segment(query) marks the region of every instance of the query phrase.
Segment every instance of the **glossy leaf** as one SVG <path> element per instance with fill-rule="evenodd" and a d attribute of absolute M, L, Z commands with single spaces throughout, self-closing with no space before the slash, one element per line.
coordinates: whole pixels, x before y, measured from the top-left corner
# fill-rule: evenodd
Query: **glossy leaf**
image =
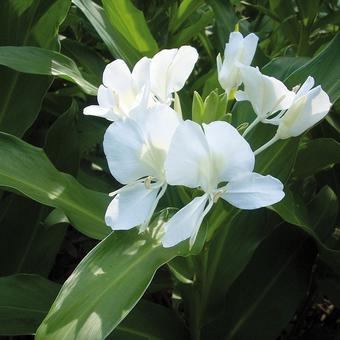
<path fill-rule="evenodd" d="M 263 243 L 259 246 L 247 267 L 233 285 L 226 296 L 224 302 L 226 307 L 217 320 L 206 327 L 203 339 L 212 339 L 245 340 L 250 339 L 273 340 L 286 327 L 294 315 L 295 311 L 304 297 L 310 281 L 310 273 L 316 252 L 311 240 L 300 232 L 286 226 L 282 226 L 269 235 Z"/>
<path fill-rule="evenodd" d="M 321 84 L 323 89 L 327 92 L 333 104 L 340 96 L 340 65 L 337 57 L 340 52 L 340 34 L 337 34 L 329 44 L 317 55 L 311 60 L 291 74 L 285 81 L 288 86 L 292 87 L 298 84 L 302 84 L 309 75 L 313 76 L 315 78 L 316 84 Z"/>
<path fill-rule="evenodd" d="M 160 242 L 160 237 L 163 233 L 162 226 L 168 214 L 166 210 L 152 225 L 146 232 L 140 233 L 135 229 L 129 231 L 117 232 L 111 234 L 91 251 L 82 261 L 64 284 L 62 289 L 47 316 L 37 331 L 37 340 L 42 339 L 84 339 L 103 339 L 123 320 L 138 301 L 150 283 L 155 272 L 161 265 L 169 261 L 175 256 L 188 253 L 187 245 L 170 248 L 163 248 Z"/>
<path fill-rule="evenodd" d="M 19 274 L 0 278 L 0 335 L 22 335 L 33 334 L 44 317 L 58 292 L 61 286 L 37 275 Z"/>
<path fill-rule="evenodd" d="M 0 46 L 36 46 L 53 50 L 59 50 L 58 33 L 58 28 L 64 20 L 71 4 L 71 0 L 41 0 L 29 1 L 1 0 L 0 21 Z M 52 81 L 51 77 L 22 74 L 1 66 L 0 71 L 0 76 L 1 80 L 0 85 L 0 130 L 19 136 L 22 136 L 25 132 L 34 122 L 39 112 L 43 98 Z M 26 61 L 21 55 L 21 62 Z M 0 54 L 2 55 L 3 49 Z"/>
<path fill-rule="evenodd" d="M 29 199 L 12 194 L 1 200 L 0 221 L 0 276 L 10 275 L 18 273 L 33 273 L 45 276 L 48 276 L 53 265 L 58 251 L 63 240 L 66 228 L 66 225 L 55 225 L 48 228 L 43 221 L 49 212 L 48 208 Z"/>
<path fill-rule="evenodd" d="M 62 210 L 76 228 L 88 236 L 100 239 L 108 235 L 110 229 L 104 224 L 103 217 L 109 200 L 108 196 L 94 191 L 89 190 L 80 185 L 72 176 L 59 172 L 51 163 L 43 151 L 7 134 L 0 133 L 0 159 L 2 160 L 0 164 L 0 186 L 19 191 L 31 198 L 43 204 L 58 208 Z"/>
<path fill-rule="evenodd" d="M 57 52 L 35 47 L 22 47 L 2 46 L 0 49 L 0 64 L 11 68 L 17 71 L 26 73 L 42 75 L 53 75 L 65 79 L 74 83 L 81 87 L 84 92 L 91 95 L 97 95 L 97 87 L 85 80 L 73 60 Z"/>
<path fill-rule="evenodd" d="M 109 50 L 114 57 L 124 59 L 130 66 L 136 63 L 141 56 L 131 45 L 124 37 L 123 35 L 112 26 L 105 13 L 103 8 L 91 0 L 71 0 L 84 14 L 90 22 Z"/>
<path fill-rule="evenodd" d="M 102 0 L 105 12 L 110 22 L 112 27 L 116 30 L 139 52 L 143 55 L 152 56 L 158 51 L 157 43 L 151 33 L 145 20 L 143 13 L 134 6 L 131 0 Z"/>
<path fill-rule="evenodd" d="M 171 309 L 161 305 L 141 299 L 131 312 L 106 339 L 111 340 L 135 340 L 150 339 L 159 340 L 188 339 L 188 333 L 184 325 Z"/>
<path fill-rule="evenodd" d="M 301 144 L 299 150 L 294 168 L 293 177 L 303 178 L 312 175 L 324 169 L 332 167 L 335 164 L 340 162 L 340 143 L 339 143 L 333 139 L 325 138 L 321 138 L 317 139 L 311 140 Z"/>

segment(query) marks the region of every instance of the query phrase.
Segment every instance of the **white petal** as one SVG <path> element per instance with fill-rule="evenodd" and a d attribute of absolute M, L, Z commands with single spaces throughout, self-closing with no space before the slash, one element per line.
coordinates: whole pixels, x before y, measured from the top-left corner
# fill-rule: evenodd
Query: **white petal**
<path fill-rule="evenodd" d="M 204 211 L 209 198 L 210 197 L 206 194 L 202 196 L 194 198 L 190 203 L 176 213 L 164 226 L 165 230 L 165 235 L 163 236 L 162 243 L 164 247 L 171 247 L 191 237 L 196 235 L 202 222 L 205 215 L 208 211 Z"/>
<path fill-rule="evenodd" d="M 168 106 L 163 104 L 159 104 L 149 109 L 144 120 L 143 130 L 147 135 L 150 142 L 155 148 L 163 150 L 167 152 L 168 150 L 174 134 L 178 126 L 182 121 L 177 112 Z"/>
<path fill-rule="evenodd" d="M 271 205 L 280 201 L 284 197 L 283 186 L 279 180 L 269 175 L 265 176 L 255 173 L 250 173 L 228 183 L 226 192 L 221 197 L 234 206 L 241 209 L 255 209 Z"/>
<path fill-rule="evenodd" d="M 292 103 L 295 96 L 293 92 L 288 90 L 282 82 L 275 78 L 264 75 L 256 68 L 248 66 L 243 66 L 240 70 L 244 86 L 244 91 L 252 105 L 255 112 L 259 117 L 264 118 L 269 113 L 273 113 L 279 110 L 287 109 Z"/>
<path fill-rule="evenodd" d="M 198 54 L 195 48 L 188 46 L 183 46 L 178 49 L 165 49 L 156 54 L 152 59 L 150 65 L 150 72 L 151 90 L 162 102 L 167 103 L 171 94 L 172 93 L 178 91 L 183 87 L 193 68 L 198 58 Z"/>
<path fill-rule="evenodd" d="M 167 87 L 167 77 L 168 79 L 167 73 L 170 66 L 178 50 L 179 49 L 164 49 L 157 53 L 152 59 L 150 65 L 150 78 L 151 90 L 162 102 L 167 102 L 168 98 Z"/>
<path fill-rule="evenodd" d="M 167 84 L 168 88 L 167 90 L 169 94 L 181 90 L 192 71 L 194 66 L 198 59 L 198 54 L 196 49 L 190 46 L 181 46 L 178 50 L 170 66 L 168 73 L 168 79 Z"/>
<path fill-rule="evenodd" d="M 98 92 L 97 97 L 98 103 L 101 107 L 112 108 L 117 105 L 117 102 L 113 93 L 113 91 L 102 85 L 100 85 L 98 89 Z"/>
<path fill-rule="evenodd" d="M 208 179 L 210 159 L 208 146 L 202 128 L 196 123 L 188 120 L 180 124 L 173 137 L 165 163 L 166 178 L 168 183 L 174 185 L 184 185 L 193 188 L 205 185 Z"/>
<path fill-rule="evenodd" d="M 115 91 L 119 94 L 128 91 L 132 88 L 132 76 L 130 71 L 128 67 L 124 61 L 120 59 L 117 59 L 106 66 L 103 75 L 103 84 L 107 87 L 114 91 Z"/>
<path fill-rule="evenodd" d="M 115 197 L 108 206 L 105 216 L 105 223 L 114 230 L 127 230 L 140 225 L 147 223 L 152 215 L 158 200 L 157 196 L 159 189 L 147 189 L 143 183 L 138 183 L 133 186 L 115 196 Z"/>
<path fill-rule="evenodd" d="M 238 101 L 249 101 L 249 99 L 246 93 L 246 92 L 239 90 L 240 91 L 236 91 L 235 94 L 235 99 Z"/>
<path fill-rule="evenodd" d="M 105 132 L 103 145 L 109 168 L 113 176 L 120 182 L 124 184 L 130 183 L 142 177 L 149 176 L 155 176 L 155 172 L 151 166 L 146 162 L 143 161 L 143 156 L 146 151 L 144 134 L 136 122 L 130 119 L 116 122 L 110 125 L 106 132 Z"/>
<path fill-rule="evenodd" d="M 309 76 L 308 76 L 306 80 L 302 85 L 298 91 L 296 95 L 297 98 L 296 99 L 302 96 L 307 94 L 313 87 L 315 82 L 313 77 Z"/>
<path fill-rule="evenodd" d="M 250 34 L 246 36 L 243 40 L 243 52 L 239 60 L 242 64 L 246 65 L 250 65 L 252 61 L 256 51 L 257 44 L 259 39 L 254 33 L 250 33 Z"/>
<path fill-rule="evenodd" d="M 150 75 L 149 77 L 150 71 L 150 65 L 151 59 L 146 57 L 144 57 L 138 61 L 135 65 L 132 72 L 132 77 L 135 88 L 137 92 L 141 91 L 143 87 L 147 85 L 150 81 Z"/>
<path fill-rule="evenodd" d="M 84 115 L 90 115 L 108 119 L 108 120 L 113 121 L 117 119 L 116 115 L 111 111 L 113 110 L 109 108 L 105 108 L 97 105 L 91 105 L 87 107 L 85 107 L 83 111 Z"/>
<path fill-rule="evenodd" d="M 317 86 L 305 95 L 297 99 L 294 103 L 281 119 L 277 133 L 278 137 L 283 139 L 298 136 L 317 123 L 326 116 L 330 109 L 331 103 L 326 92 L 322 90 L 321 86 Z"/>
<path fill-rule="evenodd" d="M 203 124 L 205 135 L 208 143 L 211 156 L 211 161 L 213 162 L 214 176 L 218 183 L 226 181 L 230 181 L 235 178 L 246 172 L 251 172 L 253 169 L 255 160 L 254 155 L 248 143 L 230 123 L 219 121 L 208 124 Z"/>

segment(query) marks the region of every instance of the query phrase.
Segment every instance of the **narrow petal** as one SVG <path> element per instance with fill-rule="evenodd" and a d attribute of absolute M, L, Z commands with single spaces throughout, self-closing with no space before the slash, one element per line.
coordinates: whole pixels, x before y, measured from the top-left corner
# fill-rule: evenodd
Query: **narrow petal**
<path fill-rule="evenodd" d="M 110 89 L 117 92 L 118 94 L 123 93 L 129 91 L 132 87 L 132 76 L 130 71 L 128 67 L 124 61 L 120 59 L 117 59 L 106 66 L 103 75 L 103 84 Z"/>
<path fill-rule="evenodd" d="M 113 91 L 102 85 L 100 85 L 98 89 L 98 92 L 97 97 L 98 103 L 101 107 L 112 108 L 117 105 L 117 101 L 113 93 Z"/>
<path fill-rule="evenodd" d="M 203 124 L 205 134 L 209 147 L 214 170 L 214 176 L 218 183 L 231 180 L 243 173 L 251 172 L 253 169 L 255 160 L 254 155 L 248 143 L 230 123 L 219 121 L 208 124 Z"/>
<path fill-rule="evenodd" d="M 221 197 L 228 202 L 238 208 L 243 209 L 255 209 L 271 205 L 277 203 L 284 197 L 283 184 L 277 179 L 269 175 L 265 176 L 255 173 L 249 173 L 227 184 L 226 191 Z"/>
<path fill-rule="evenodd" d="M 142 177 L 155 175 L 153 168 L 148 163 L 143 161 L 143 156 L 145 153 L 145 141 L 144 134 L 136 122 L 130 118 L 125 120 L 112 123 L 105 132 L 103 145 L 109 168 L 113 176 L 121 183 L 125 184 L 130 183 Z"/>
<path fill-rule="evenodd" d="M 184 185 L 193 188 L 204 185 L 208 179 L 210 159 L 208 146 L 202 128 L 196 123 L 188 120 L 180 124 L 175 133 L 172 140 L 165 163 L 166 178 L 168 183 L 174 185 Z"/>
<path fill-rule="evenodd" d="M 176 213 L 164 226 L 165 230 L 165 235 L 163 236 L 162 243 L 164 247 L 171 247 L 187 239 L 192 237 L 192 235 L 196 235 L 203 220 L 204 216 L 209 212 L 204 210 L 209 199 L 209 196 L 206 194 L 202 196 L 194 198 L 190 203 Z"/>
<path fill-rule="evenodd" d="M 154 211 L 158 199 L 157 196 L 159 189 L 147 189 L 143 183 L 136 183 L 135 185 L 120 193 L 112 200 L 107 209 L 105 216 L 105 223 L 114 230 L 127 230 L 144 224 L 148 222 Z"/>
<path fill-rule="evenodd" d="M 99 116 L 97 117 L 105 118 L 111 121 L 113 121 L 117 119 L 116 115 L 113 114 L 112 109 L 103 107 L 96 105 L 91 105 L 87 107 L 85 107 L 83 111 L 84 115 Z"/>
<path fill-rule="evenodd" d="M 308 76 L 306 80 L 299 89 L 296 95 L 297 98 L 296 99 L 302 96 L 307 94 L 313 87 L 315 82 L 313 77 L 309 76 Z"/>

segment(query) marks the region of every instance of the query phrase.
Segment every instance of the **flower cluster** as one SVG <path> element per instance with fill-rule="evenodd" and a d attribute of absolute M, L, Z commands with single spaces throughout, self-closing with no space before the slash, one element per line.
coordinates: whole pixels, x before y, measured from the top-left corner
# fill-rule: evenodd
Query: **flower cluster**
<path fill-rule="evenodd" d="M 258 68 L 251 67 L 258 40 L 254 33 L 244 37 L 238 32 L 232 32 L 225 49 L 224 59 L 219 55 L 217 59 L 218 77 L 220 84 L 231 100 L 234 96 L 237 101 L 249 101 L 257 116 L 241 136 L 237 129 L 225 121 L 215 121 L 202 126 L 190 120 L 183 121 L 181 114 L 173 110 L 174 94 L 182 88 L 191 73 L 198 58 L 198 53 L 193 47 L 183 46 L 178 49 L 162 50 L 152 58 L 142 58 L 135 66 L 131 72 L 123 60 L 116 60 L 107 66 L 103 75 L 103 82 L 98 91 L 98 104 L 85 108 L 85 114 L 103 117 L 113 122 L 106 131 L 104 138 L 104 150 L 111 173 L 124 187 L 110 194 L 113 198 L 106 212 L 105 221 L 114 230 L 126 230 L 137 226 L 142 232 L 147 227 L 159 201 L 169 185 L 200 189 L 202 193 L 174 215 L 164 226 L 165 231 L 162 241 L 163 247 L 170 247 L 190 238 L 190 246 L 194 243 L 201 223 L 216 201 L 220 198 L 240 209 L 256 209 L 274 204 L 284 198 L 283 185 L 279 180 L 269 175 L 264 176 L 254 172 L 255 156 L 276 141 L 299 135 L 319 121 L 327 114 L 331 105 L 327 94 L 318 86 L 314 88 L 314 80 L 310 76 L 299 89 L 289 90 L 280 80 L 262 74 Z M 276 133 L 270 141 L 254 152 L 244 138 L 253 127 L 262 122 L 278 126 Z M 243 90 L 237 90 L 242 83 Z"/>

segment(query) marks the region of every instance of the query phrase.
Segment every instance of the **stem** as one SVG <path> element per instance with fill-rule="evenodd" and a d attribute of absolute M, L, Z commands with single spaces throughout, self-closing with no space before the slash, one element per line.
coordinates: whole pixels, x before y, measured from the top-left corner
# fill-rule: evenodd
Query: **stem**
<path fill-rule="evenodd" d="M 279 138 L 276 134 L 273 138 L 256 150 L 255 149 L 254 154 L 255 156 L 259 154 L 263 151 L 269 147 L 277 141 L 279 140 Z"/>
<path fill-rule="evenodd" d="M 243 131 L 242 137 L 245 137 L 257 124 L 261 121 L 260 117 L 257 116 L 255 120 L 248 126 L 244 132 Z"/>

